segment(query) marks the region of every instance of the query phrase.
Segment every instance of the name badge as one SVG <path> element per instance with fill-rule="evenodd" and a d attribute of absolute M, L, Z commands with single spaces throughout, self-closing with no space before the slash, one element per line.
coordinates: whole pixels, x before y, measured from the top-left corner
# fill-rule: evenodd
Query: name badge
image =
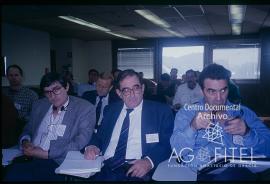
<path fill-rule="evenodd" d="M 66 126 L 67 125 L 57 125 L 57 127 L 56 132 L 57 136 L 63 136 L 65 132 Z"/>
<path fill-rule="evenodd" d="M 146 134 L 146 143 L 154 143 L 159 142 L 159 134 L 157 133 L 153 133 L 155 134 Z"/>

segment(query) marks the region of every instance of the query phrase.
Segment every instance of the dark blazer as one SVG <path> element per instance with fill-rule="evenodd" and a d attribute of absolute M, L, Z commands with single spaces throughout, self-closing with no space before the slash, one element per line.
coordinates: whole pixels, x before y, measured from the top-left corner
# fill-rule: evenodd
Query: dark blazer
<path fill-rule="evenodd" d="M 96 104 L 96 98 L 98 95 L 96 90 L 92 90 L 94 91 L 88 91 L 83 93 L 82 98 L 88 101 L 94 105 Z M 110 104 L 114 102 L 120 101 L 121 100 L 118 95 L 111 90 L 109 93 L 108 105 L 109 104 Z"/>
<path fill-rule="evenodd" d="M 142 152 L 142 157 L 149 156 L 154 164 L 154 168 L 156 168 L 160 162 L 164 161 L 169 157 L 171 153 L 171 149 L 169 140 L 173 130 L 173 121 L 174 123 L 173 115 L 171 109 L 167 105 L 152 101 L 144 100 L 142 108 L 141 134 Z M 110 142 L 113 130 L 117 120 L 123 107 L 123 101 L 107 106 L 104 110 L 104 114 L 102 122 L 99 130 L 97 134 L 93 135 L 93 138 L 90 140 L 89 145 L 94 145 L 100 148 L 101 152 L 104 154 Z M 146 134 L 155 134 L 157 133 L 159 134 L 159 142 L 151 143 L 146 143 Z"/>

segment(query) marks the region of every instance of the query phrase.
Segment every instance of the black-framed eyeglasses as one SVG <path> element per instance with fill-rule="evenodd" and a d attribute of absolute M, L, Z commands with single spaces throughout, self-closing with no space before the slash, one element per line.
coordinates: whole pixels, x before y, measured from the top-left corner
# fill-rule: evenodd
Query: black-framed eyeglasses
<path fill-rule="evenodd" d="M 59 86 L 57 87 L 56 87 L 51 90 L 44 90 L 44 95 L 47 96 L 52 95 L 52 93 L 55 95 L 59 95 L 61 92 L 61 88 L 63 88 Z"/>
<path fill-rule="evenodd" d="M 132 90 L 134 94 L 136 93 L 137 94 L 141 92 L 142 86 L 138 84 L 136 85 L 135 85 L 131 88 L 124 88 L 120 90 L 121 92 L 124 96 L 128 96 L 131 95 Z"/>

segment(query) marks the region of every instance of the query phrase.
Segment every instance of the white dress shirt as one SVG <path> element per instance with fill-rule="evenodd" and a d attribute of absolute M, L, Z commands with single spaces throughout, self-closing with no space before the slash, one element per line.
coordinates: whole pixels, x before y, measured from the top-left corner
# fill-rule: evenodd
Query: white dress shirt
<path fill-rule="evenodd" d="M 143 101 L 129 114 L 130 122 L 128 138 L 126 154 L 126 159 L 141 159 L 142 153 L 141 132 L 141 121 L 142 107 Z M 126 105 L 124 105 L 115 125 L 109 145 L 106 150 L 104 156 L 105 160 L 106 159 L 113 157 L 117 146 L 120 135 L 122 125 L 126 115 L 126 109 L 127 109 Z"/>
<path fill-rule="evenodd" d="M 180 104 L 182 106 L 185 104 L 193 104 L 200 101 L 199 100 L 203 97 L 203 94 L 199 85 L 197 84 L 196 83 L 196 87 L 193 89 L 188 88 L 187 83 L 185 83 L 181 85 L 177 88 L 177 90 L 173 100 L 173 105 L 178 104 Z"/>
<path fill-rule="evenodd" d="M 63 135 L 65 131 L 65 127 L 64 129 L 62 123 L 66 110 L 66 109 L 69 103 L 69 97 L 68 99 L 63 106 L 64 106 L 64 110 L 62 110 L 58 111 L 56 116 L 54 118 L 53 113 L 53 105 L 51 105 L 49 109 L 43 119 L 39 126 L 38 131 L 35 135 L 36 135 L 33 140 L 33 144 L 36 146 L 38 146 L 43 149 L 43 150 L 48 151 L 50 146 L 50 141 L 52 140 L 56 140 L 59 135 L 63 136 Z M 21 138 L 20 142 L 25 139 L 28 139 L 30 142 L 31 140 L 31 139 L 29 135 L 26 135 Z"/>

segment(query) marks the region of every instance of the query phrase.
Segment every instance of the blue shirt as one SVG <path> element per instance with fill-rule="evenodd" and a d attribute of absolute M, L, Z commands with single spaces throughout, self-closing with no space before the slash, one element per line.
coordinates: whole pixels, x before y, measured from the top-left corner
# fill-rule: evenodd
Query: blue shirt
<path fill-rule="evenodd" d="M 190 125 L 193 119 L 198 112 L 206 111 L 206 109 L 193 109 L 181 108 L 176 115 L 173 133 L 170 139 L 170 143 L 173 151 L 176 151 L 179 157 L 182 156 L 182 161 L 195 170 L 196 170 L 203 165 L 208 163 L 210 159 L 216 156 L 226 155 L 229 156 L 247 156 L 264 155 L 270 158 L 270 129 L 266 127 L 262 121 L 257 117 L 255 113 L 246 107 L 241 105 L 238 110 L 232 109 L 227 110 L 226 112 L 229 116 L 234 117 L 241 116 L 241 119 L 245 121 L 246 125 L 250 128 L 249 132 L 243 136 L 238 135 L 234 136 L 223 131 L 224 124 L 216 122 L 213 122 L 213 128 L 219 131 L 212 135 L 213 137 L 209 136 L 206 129 L 201 129 L 196 131 L 192 129 Z M 202 99 L 198 104 L 199 107 L 205 107 L 205 103 Z M 229 106 L 234 105 L 227 100 L 226 105 Z M 214 137 L 215 141 L 210 139 Z"/>
<path fill-rule="evenodd" d="M 84 84 L 79 84 L 78 87 L 77 91 L 77 95 L 81 97 L 82 96 L 84 92 L 95 90 L 96 90 L 96 83 L 91 84 L 87 83 L 82 83 Z"/>

